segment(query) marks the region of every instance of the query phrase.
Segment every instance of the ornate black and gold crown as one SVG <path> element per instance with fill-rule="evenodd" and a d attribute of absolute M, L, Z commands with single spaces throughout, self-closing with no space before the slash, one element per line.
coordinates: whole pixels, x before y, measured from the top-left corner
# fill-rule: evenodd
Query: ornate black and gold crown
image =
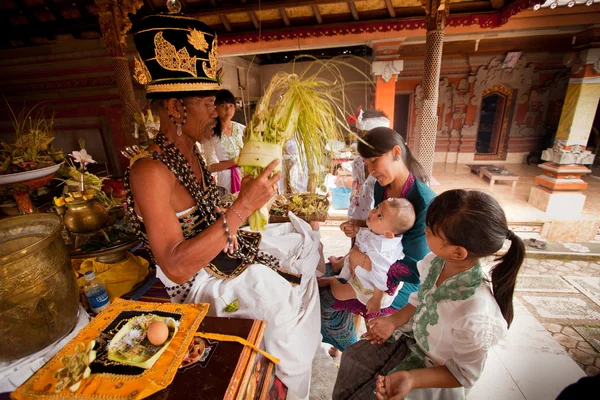
<path fill-rule="evenodd" d="M 204 23 L 196 19 L 180 14 L 159 14 L 143 18 L 134 28 L 134 40 L 139 56 L 135 57 L 134 78 L 141 84 L 146 85 L 146 97 L 150 99 L 172 97 L 202 96 L 211 95 L 220 88 L 222 70 L 218 70 L 218 49 L 216 33 Z"/>

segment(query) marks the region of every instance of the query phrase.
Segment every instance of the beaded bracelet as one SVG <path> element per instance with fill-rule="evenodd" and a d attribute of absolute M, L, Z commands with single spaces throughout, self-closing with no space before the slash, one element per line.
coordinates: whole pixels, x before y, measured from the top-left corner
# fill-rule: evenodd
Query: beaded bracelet
<path fill-rule="evenodd" d="M 236 209 L 232 207 L 228 208 L 231 210 L 237 215 L 241 222 L 245 221 L 244 220 L 237 210 L 234 210 Z"/>
<path fill-rule="evenodd" d="M 233 238 L 230 232 L 228 224 L 226 220 L 225 214 L 224 212 L 220 212 L 221 217 L 222 215 L 223 220 L 223 224 L 226 235 L 227 233 L 228 247 L 231 248 L 233 247 Z"/>

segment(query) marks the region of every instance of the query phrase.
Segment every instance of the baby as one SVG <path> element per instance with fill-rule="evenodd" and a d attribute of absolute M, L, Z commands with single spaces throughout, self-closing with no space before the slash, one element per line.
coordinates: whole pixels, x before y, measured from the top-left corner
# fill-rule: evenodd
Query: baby
<path fill-rule="evenodd" d="M 368 229 L 361 228 L 356 237 L 356 247 L 363 253 L 354 269 L 350 264 L 350 253 L 342 258 L 329 258 L 334 272 L 339 273 L 338 277 L 327 277 L 319 279 L 319 286 L 331 286 L 331 290 L 334 297 L 339 300 L 358 299 L 361 303 L 366 305 L 368 314 L 379 312 L 383 308 L 388 307 L 392 304 L 394 297 L 384 293 L 388 290 L 387 283 L 387 274 L 391 265 L 398 260 L 404 258 L 402 244 L 402 234 L 412 227 L 415 221 L 415 215 L 413 206 L 408 200 L 399 198 L 391 198 L 383 201 L 378 207 L 371 210 L 366 221 Z M 341 283 L 338 279 L 347 280 L 346 284 Z"/>

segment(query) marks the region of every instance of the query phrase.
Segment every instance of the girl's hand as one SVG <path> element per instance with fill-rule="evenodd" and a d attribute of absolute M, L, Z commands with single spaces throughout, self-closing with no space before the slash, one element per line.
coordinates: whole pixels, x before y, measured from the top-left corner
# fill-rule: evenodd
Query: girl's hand
<path fill-rule="evenodd" d="M 371 344 L 382 344 L 389 339 L 392 335 L 396 328 L 395 322 L 388 317 L 379 317 L 371 320 L 367 322 L 367 332 L 363 335 L 363 339 L 370 340 Z"/>
<path fill-rule="evenodd" d="M 340 225 L 340 229 L 344 232 L 346 236 L 352 238 L 356 236 L 359 230 L 359 226 L 353 221 L 346 221 Z"/>
<path fill-rule="evenodd" d="M 401 400 L 412 390 L 413 382 L 412 377 L 408 371 L 401 371 L 385 376 L 378 376 L 376 388 L 376 397 L 380 400 Z"/>

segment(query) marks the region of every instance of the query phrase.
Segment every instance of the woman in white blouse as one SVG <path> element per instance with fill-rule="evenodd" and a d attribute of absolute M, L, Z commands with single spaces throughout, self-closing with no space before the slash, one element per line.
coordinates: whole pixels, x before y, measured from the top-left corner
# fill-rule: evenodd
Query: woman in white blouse
<path fill-rule="evenodd" d="M 217 93 L 215 103 L 218 115 L 213 137 L 205 146 L 205 155 L 207 162 L 209 171 L 216 177 L 217 185 L 222 187 L 231 193 L 236 193 L 240 191 L 241 171 L 237 164 L 237 159 L 243 146 L 243 135 L 245 126 L 232 120 L 236 110 L 235 99 L 231 92 L 223 89 Z"/>

